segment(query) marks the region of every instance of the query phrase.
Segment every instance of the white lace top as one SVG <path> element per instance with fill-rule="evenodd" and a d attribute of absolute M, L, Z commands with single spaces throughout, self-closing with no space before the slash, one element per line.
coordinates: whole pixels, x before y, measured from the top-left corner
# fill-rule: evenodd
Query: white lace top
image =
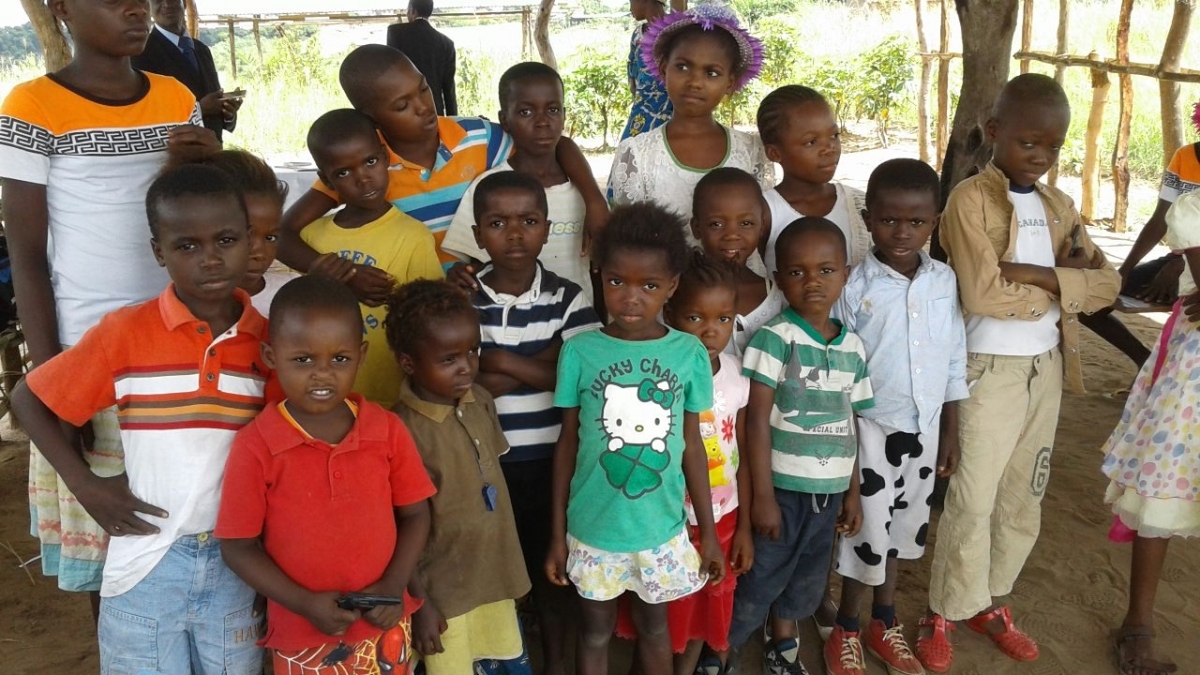
<path fill-rule="evenodd" d="M 729 343 L 723 351 L 728 354 L 735 355 L 740 359 L 754 334 L 767 322 L 780 314 L 786 305 L 786 300 L 771 278 L 766 278 L 767 294 L 762 303 L 747 315 L 737 314 L 735 318 L 735 326 Z"/>
<path fill-rule="evenodd" d="M 652 201 L 690 221 L 692 209 L 692 194 L 697 183 L 710 169 L 697 169 L 683 165 L 676 158 L 666 140 L 666 124 L 647 132 L 623 140 L 617 148 L 609 178 L 608 199 L 614 205 L 624 205 L 639 201 Z M 725 127 L 728 139 L 726 156 L 719 167 L 731 166 L 742 169 L 754 176 L 765 190 L 775 185 L 773 164 L 766 157 L 764 148 L 758 135 Z M 689 242 L 693 241 L 688 229 Z"/>

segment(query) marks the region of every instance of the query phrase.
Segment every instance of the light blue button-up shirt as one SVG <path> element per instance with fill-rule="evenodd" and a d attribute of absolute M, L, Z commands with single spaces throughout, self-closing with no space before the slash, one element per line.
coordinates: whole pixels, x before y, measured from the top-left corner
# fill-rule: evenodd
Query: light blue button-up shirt
<path fill-rule="evenodd" d="M 945 402 L 968 398 L 969 394 L 965 379 L 966 345 L 964 324 L 958 299 L 956 276 L 950 267 L 920 252 L 920 265 L 912 280 L 881 262 L 873 251 L 852 272 L 833 313 L 850 330 L 859 335 L 865 346 L 869 376 L 874 390 L 875 406 L 859 414 L 886 427 L 910 433 L 938 433 L 934 425 Z"/>

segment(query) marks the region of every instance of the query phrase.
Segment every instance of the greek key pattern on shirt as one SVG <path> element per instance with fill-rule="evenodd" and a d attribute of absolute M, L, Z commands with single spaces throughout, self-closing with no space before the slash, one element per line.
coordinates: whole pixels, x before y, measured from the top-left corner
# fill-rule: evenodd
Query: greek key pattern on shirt
<path fill-rule="evenodd" d="M 52 134 L 44 128 L 23 120 L 8 116 L 0 116 L 0 145 L 12 147 L 19 150 L 44 155 L 50 154 L 53 138 Z"/>
<path fill-rule="evenodd" d="M 165 124 L 143 127 L 119 129 L 99 129 L 71 132 L 55 138 L 52 143 L 53 154 L 64 155 L 109 156 L 121 156 L 159 152 L 166 150 L 170 127 Z"/>

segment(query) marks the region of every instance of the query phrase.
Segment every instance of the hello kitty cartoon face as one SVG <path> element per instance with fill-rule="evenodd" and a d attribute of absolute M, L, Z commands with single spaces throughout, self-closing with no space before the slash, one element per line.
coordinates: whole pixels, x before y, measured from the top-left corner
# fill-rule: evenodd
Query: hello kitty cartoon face
<path fill-rule="evenodd" d="M 647 446 L 658 452 L 663 452 L 672 426 L 672 409 L 674 395 L 667 382 L 647 379 L 637 386 L 624 386 L 610 383 L 604 389 L 604 403 L 601 422 L 609 439 L 608 450 L 617 450 L 628 445 Z"/>

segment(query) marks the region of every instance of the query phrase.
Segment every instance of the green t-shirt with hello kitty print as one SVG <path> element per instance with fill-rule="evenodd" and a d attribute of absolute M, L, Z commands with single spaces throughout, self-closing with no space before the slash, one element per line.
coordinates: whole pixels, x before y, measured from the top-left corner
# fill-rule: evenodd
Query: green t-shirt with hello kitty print
<path fill-rule="evenodd" d="M 561 408 L 579 408 L 579 446 L 567 509 L 567 532 L 584 544 L 610 552 L 636 552 L 659 546 L 680 533 L 686 522 L 684 506 L 685 484 L 682 461 L 684 447 L 683 424 L 685 412 L 700 413 L 712 406 L 712 373 L 707 351 L 695 336 L 670 329 L 660 340 L 630 341 L 613 338 L 596 328 L 566 341 L 560 355 L 554 404 Z"/>

